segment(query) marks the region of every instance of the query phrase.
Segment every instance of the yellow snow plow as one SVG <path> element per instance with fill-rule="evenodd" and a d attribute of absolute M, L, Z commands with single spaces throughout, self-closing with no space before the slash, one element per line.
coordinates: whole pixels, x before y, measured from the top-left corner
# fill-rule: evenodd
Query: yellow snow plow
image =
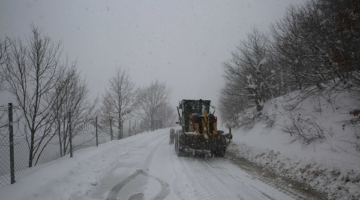
<path fill-rule="evenodd" d="M 179 102 L 179 106 L 177 108 L 179 117 L 179 121 L 176 123 L 181 125 L 181 129 L 176 132 L 174 136 L 175 140 L 175 151 L 178 156 L 189 156 L 194 155 L 198 153 L 204 153 L 208 152 L 212 155 L 221 157 L 225 156 L 226 148 L 232 137 L 231 133 L 224 134 L 223 130 L 217 130 L 217 117 L 213 114 L 215 114 L 215 109 L 212 114 L 209 107 L 216 108 L 210 105 L 210 100 L 201 100 L 183 100 Z"/>

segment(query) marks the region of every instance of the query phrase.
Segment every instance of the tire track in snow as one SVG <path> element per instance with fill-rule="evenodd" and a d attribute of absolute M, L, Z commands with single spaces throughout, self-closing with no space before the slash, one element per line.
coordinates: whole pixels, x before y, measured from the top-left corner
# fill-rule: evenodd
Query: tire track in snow
<path fill-rule="evenodd" d="M 148 177 L 156 180 L 160 183 L 161 187 L 161 189 L 155 197 L 154 200 L 162 200 L 166 198 L 169 195 L 170 191 L 169 184 L 166 182 L 156 177 L 150 175 L 143 170 L 148 170 L 154 156 L 157 150 L 160 145 L 158 145 L 168 138 L 166 137 L 159 142 L 155 146 L 150 152 L 145 161 L 143 167 L 143 169 L 139 169 L 137 170 L 131 175 L 120 183 L 114 186 L 111 190 L 106 200 L 116 200 L 118 195 L 118 194 L 123 187 L 131 181 L 135 179 L 137 176 L 141 174 Z M 162 135 L 154 139 L 157 139 L 161 137 L 165 137 Z"/>
<path fill-rule="evenodd" d="M 135 178 L 144 171 L 140 170 L 137 170 L 137 171 L 124 180 L 123 181 L 112 188 L 107 198 L 105 199 L 108 200 L 116 200 L 117 198 L 117 196 L 120 190 L 128 183 Z"/>
<path fill-rule="evenodd" d="M 215 178 L 222 183 L 223 179 L 228 180 L 232 179 L 231 180 L 235 182 L 240 186 L 242 186 L 238 188 L 241 189 L 242 194 L 238 194 L 238 197 L 242 199 L 266 199 L 274 200 L 277 199 L 268 194 L 257 189 L 253 186 L 248 183 L 244 183 L 244 178 L 235 175 L 234 176 L 232 171 L 229 170 L 221 164 L 225 163 L 223 162 L 229 163 L 227 159 L 221 158 L 220 164 L 219 161 L 220 159 L 215 160 L 207 161 L 204 162 L 204 166 L 206 170 L 213 174 L 214 174 L 214 178 Z M 254 193 L 253 191 L 249 190 L 249 186 L 253 188 L 257 191 L 260 193 Z M 249 179 L 253 179 L 252 175 Z M 225 182 L 224 185 L 226 184 Z M 256 195 L 259 194 L 261 195 Z"/>
<path fill-rule="evenodd" d="M 202 165 L 209 173 L 213 174 L 213 178 L 217 179 L 217 181 L 221 182 L 225 187 L 225 189 L 227 189 L 226 185 L 228 184 L 223 181 L 223 179 L 228 181 L 229 183 L 229 179 L 231 179 L 235 182 L 237 183 L 239 190 L 241 190 L 242 194 L 237 194 L 237 197 L 241 199 L 246 199 L 250 198 L 255 200 L 256 199 L 261 200 L 259 199 L 264 199 L 263 197 L 259 197 L 250 191 L 248 189 L 248 184 L 245 184 L 243 180 L 240 178 L 232 176 L 232 172 L 229 171 L 222 167 L 218 166 L 216 162 L 217 162 L 221 159 L 221 162 L 228 162 L 224 159 L 219 158 L 215 160 L 212 160 L 211 164 L 214 164 L 215 166 L 210 165 L 209 161 L 205 160 L 202 164 Z M 266 199 L 267 198 L 269 196 L 265 195 Z M 270 198 L 268 199 L 270 199 L 274 199 Z"/>
<path fill-rule="evenodd" d="M 272 177 L 266 176 L 264 173 L 260 174 L 256 171 L 256 169 L 250 167 L 246 167 L 238 166 L 241 168 L 248 174 L 252 176 L 253 178 L 258 180 L 262 182 L 291 197 L 298 200 L 301 200 L 314 199 L 308 196 L 305 196 L 292 188 L 284 185 L 276 179 Z M 257 188 L 252 185 L 248 185 L 259 192 L 267 198 L 273 200 L 278 199 L 274 197 L 273 197 L 261 190 Z M 212 168 L 216 168 L 224 170 L 228 172 L 229 172 L 226 168 L 222 168 L 221 166 L 217 165 L 216 166 Z M 231 173 L 228 174 L 234 178 L 241 180 L 240 179 L 242 178 L 237 176 L 232 176 Z"/>
<path fill-rule="evenodd" d="M 225 186 L 227 184 L 226 177 L 214 177 L 215 175 L 212 170 L 211 172 L 204 162 L 208 159 L 213 160 L 213 158 L 191 157 L 178 157 L 174 154 L 171 158 L 172 164 L 174 166 L 176 178 L 173 183 L 174 192 L 179 198 L 183 200 L 194 199 L 209 199 L 213 200 L 218 199 L 236 199 L 243 200 L 252 199 L 261 200 L 265 198 L 257 198 L 249 191 L 245 191 L 246 195 L 235 194 Z M 219 158 L 214 158 L 217 159 L 223 160 L 225 159 Z M 231 174 L 230 172 L 226 172 L 226 174 Z M 173 151 L 173 149 L 169 149 Z"/>
<path fill-rule="evenodd" d="M 145 161 L 143 166 L 143 170 L 148 170 L 154 156 L 161 143 L 166 139 L 167 139 L 167 137 L 163 139 L 155 145 L 155 146 L 150 152 Z M 160 136 L 163 137 L 163 135 Z M 158 139 L 157 137 L 156 139 Z"/>
<path fill-rule="evenodd" d="M 253 188 L 258 191 L 265 196 L 271 200 L 276 200 L 276 199 L 272 197 L 260 190 L 253 186 L 250 186 Z"/>
<path fill-rule="evenodd" d="M 236 178 L 232 176 L 233 172 L 229 171 L 222 167 L 228 161 L 222 158 L 212 158 L 210 159 L 203 159 L 198 162 L 196 168 L 193 170 L 198 174 L 205 174 L 211 174 L 212 176 L 207 178 L 203 177 L 206 182 L 212 185 L 213 190 L 215 190 L 217 194 L 221 194 L 221 197 L 226 197 L 223 199 L 233 199 L 237 198 L 241 200 L 246 199 L 259 200 L 268 199 L 268 196 L 262 194 L 260 195 L 256 192 L 249 190 L 248 184 L 244 182 L 244 179 L 240 178 Z M 236 194 L 233 192 L 236 191 Z M 212 183 L 216 183 L 215 185 Z"/>
<path fill-rule="evenodd" d="M 222 199 L 259 200 L 266 199 L 270 200 L 281 199 L 295 199 L 299 200 L 312 199 L 320 199 L 308 194 L 297 190 L 283 180 L 268 174 L 261 169 L 259 169 L 253 165 L 235 162 L 227 156 L 224 158 L 210 158 L 194 157 L 177 157 L 175 153 L 170 157 L 175 175 L 175 179 L 173 183 L 173 188 L 174 192 L 181 200 L 194 199 Z M 170 146 L 168 150 L 174 152 L 173 146 Z"/>
<path fill-rule="evenodd" d="M 179 158 L 175 155 L 177 159 L 175 162 L 172 158 L 173 166 L 178 166 L 181 168 L 177 168 L 177 171 L 175 171 L 176 177 L 173 183 L 174 189 L 175 194 L 181 199 L 183 200 L 194 199 L 194 198 L 202 200 L 202 199 L 213 200 L 222 199 L 213 193 L 213 189 L 209 183 L 206 183 L 202 181 L 197 177 L 199 176 L 192 176 L 191 170 L 187 167 L 186 162 L 183 160 L 186 158 Z"/>
<path fill-rule="evenodd" d="M 173 185 L 176 194 L 181 200 L 190 199 L 219 199 L 260 200 L 267 199 L 271 200 L 278 199 L 289 199 L 290 196 L 272 187 L 267 186 L 265 190 L 259 190 L 254 187 L 260 183 L 255 177 L 241 170 L 226 159 L 220 158 L 212 158 L 208 159 L 200 158 L 178 158 L 174 156 L 172 160 L 174 166 L 180 165 L 176 172 L 176 178 Z M 264 183 L 259 184 L 264 186 Z"/>

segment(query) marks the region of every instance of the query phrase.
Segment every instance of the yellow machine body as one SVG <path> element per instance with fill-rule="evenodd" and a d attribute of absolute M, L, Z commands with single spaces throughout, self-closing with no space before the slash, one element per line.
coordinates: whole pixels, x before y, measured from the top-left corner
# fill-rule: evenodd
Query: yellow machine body
<path fill-rule="evenodd" d="M 227 144 L 227 139 L 226 141 L 228 135 L 224 135 L 222 131 L 217 130 L 217 118 L 214 114 L 210 112 L 210 100 L 203 100 L 184 100 L 180 101 L 178 109 L 179 118 L 179 122 L 178 122 L 181 126 L 181 130 L 175 138 L 175 148 L 178 154 L 184 154 L 186 150 L 194 151 L 199 150 L 208 150 L 215 155 L 220 156 L 224 156 Z"/>

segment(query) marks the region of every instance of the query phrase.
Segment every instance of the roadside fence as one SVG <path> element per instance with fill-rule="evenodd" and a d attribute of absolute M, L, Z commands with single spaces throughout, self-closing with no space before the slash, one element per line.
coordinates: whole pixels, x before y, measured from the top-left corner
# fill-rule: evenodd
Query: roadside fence
<path fill-rule="evenodd" d="M 105 131 L 101 131 L 98 125 L 97 117 L 91 121 L 76 126 L 72 125 L 71 112 L 67 117 L 67 121 L 63 124 L 62 129 L 44 125 L 41 131 L 43 133 L 47 130 L 47 134 L 35 134 L 32 138 L 24 122 L 24 118 L 20 113 L 18 108 L 10 103 L 6 106 L 0 106 L 0 187 L 15 183 L 16 179 L 23 177 L 32 173 L 41 168 L 59 160 L 59 158 L 69 155 L 73 157 L 73 152 L 82 148 L 94 146 L 110 141 L 111 137 L 109 133 Z"/>

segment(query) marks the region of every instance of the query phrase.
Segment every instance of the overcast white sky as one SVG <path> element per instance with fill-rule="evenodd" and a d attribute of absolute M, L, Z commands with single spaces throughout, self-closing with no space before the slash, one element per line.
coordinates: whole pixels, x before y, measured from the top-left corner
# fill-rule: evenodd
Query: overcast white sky
<path fill-rule="evenodd" d="M 270 24 L 283 17 L 287 7 L 295 3 L 303 2 L 306 0 L 100 0 L 0 0 L 0 38 L 30 36 L 30 25 L 32 24 L 43 29 L 43 33 L 51 37 L 54 42 L 61 41 L 64 54 L 72 61 L 77 60 L 78 68 L 86 79 L 91 91 L 91 96 L 101 95 L 108 85 L 108 80 L 114 73 L 116 67 L 127 68 L 136 86 L 145 86 L 156 80 L 166 83 L 172 92 L 171 104 L 175 106 L 180 99 L 211 99 L 214 105 L 218 104 L 219 91 L 223 85 L 222 70 L 222 63 L 230 59 L 232 52 L 241 40 L 245 40 L 252 27 L 256 27 L 262 31 L 268 31 Z"/>

